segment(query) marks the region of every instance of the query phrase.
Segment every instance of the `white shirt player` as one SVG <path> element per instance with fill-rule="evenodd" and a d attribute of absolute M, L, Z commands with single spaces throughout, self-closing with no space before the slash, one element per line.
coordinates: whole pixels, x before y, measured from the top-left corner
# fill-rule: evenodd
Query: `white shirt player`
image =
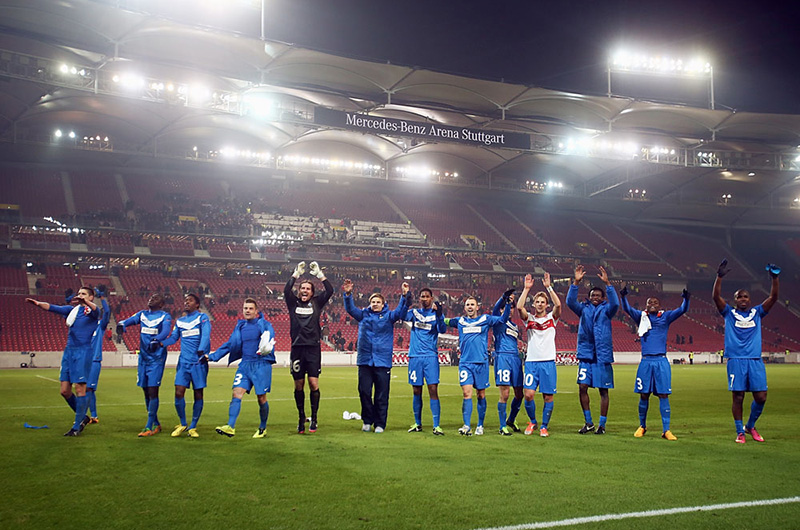
<path fill-rule="evenodd" d="M 555 344 L 556 326 L 558 321 L 553 318 L 552 312 L 548 312 L 545 317 L 535 317 L 534 313 L 529 313 L 526 324 L 528 343 L 527 349 L 526 362 L 531 361 L 555 361 L 556 357 L 556 348 Z"/>

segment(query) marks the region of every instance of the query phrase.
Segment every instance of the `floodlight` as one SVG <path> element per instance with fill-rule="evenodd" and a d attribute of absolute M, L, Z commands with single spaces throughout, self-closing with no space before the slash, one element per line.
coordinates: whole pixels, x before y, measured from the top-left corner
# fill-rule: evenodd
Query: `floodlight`
<path fill-rule="evenodd" d="M 63 132 L 59 129 L 57 129 L 54 134 L 56 138 L 58 138 L 62 137 Z"/>
<path fill-rule="evenodd" d="M 59 69 L 61 73 L 65 73 L 65 74 L 69 72 L 69 68 L 66 64 L 62 64 Z"/>
<path fill-rule="evenodd" d="M 68 135 L 69 137 L 69 138 L 73 139 L 77 136 L 76 135 L 74 131 L 70 131 Z"/>

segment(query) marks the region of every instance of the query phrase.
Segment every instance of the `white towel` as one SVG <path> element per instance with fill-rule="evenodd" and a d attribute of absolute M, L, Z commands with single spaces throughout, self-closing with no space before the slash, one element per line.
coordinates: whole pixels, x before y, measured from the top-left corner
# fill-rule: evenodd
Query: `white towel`
<path fill-rule="evenodd" d="M 270 354 L 274 350 L 275 342 L 274 338 L 272 338 L 270 332 L 267 330 L 262 333 L 259 345 L 258 353 L 261 355 L 266 355 Z"/>
<path fill-rule="evenodd" d="M 82 305 L 75 305 L 77 306 L 73 307 L 66 319 L 66 324 L 69 328 L 70 327 L 74 324 L 81 306 Z"/>
<path fill-rule="evenodd" d="M 651 323 L 646 311 L 641 311 L 641 317 L 638 329 L 638 335 L 641 337 L 645 335 L 652 327 Z"/>

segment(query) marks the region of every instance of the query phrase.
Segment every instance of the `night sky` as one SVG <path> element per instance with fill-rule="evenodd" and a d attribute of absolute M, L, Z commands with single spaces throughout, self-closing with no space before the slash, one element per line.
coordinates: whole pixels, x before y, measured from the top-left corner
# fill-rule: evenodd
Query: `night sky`
<path fill-rule="evenodd" d="M 611 50 L 623 45 L 632 50 L 664 51 L 675 57 L 693 57 L 701 53 L 714 65 L 717 107 L 744 111 L 800 114 L 800 6 L 788 7 L 779 2 L 643 2 L 621 1 L 591 2 L 540 2 L 532 1 L 460 2 L 360 0 L 268 0 L 267 38 L 351 57 L 381 61 L 470 76 L 588 94 L 606 94 L 606 60 Z M 675 91 L 653 90 L 662 84 L 637 77 L 617 76 L 614 91 L 627 96 L 707 106 L 705 86 L 675 86 Z"/>

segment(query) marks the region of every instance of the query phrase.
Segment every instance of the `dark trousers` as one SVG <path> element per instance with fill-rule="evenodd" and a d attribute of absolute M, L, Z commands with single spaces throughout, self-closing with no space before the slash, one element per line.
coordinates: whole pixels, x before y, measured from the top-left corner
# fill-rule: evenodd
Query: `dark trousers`
<path fill-rule="evenodd" d="M 358 388 L 361 405 L 361 414 L 363 423 L 386 429 L 387 420 L 391 373 L 391 368 L 358 365 Z"/>

